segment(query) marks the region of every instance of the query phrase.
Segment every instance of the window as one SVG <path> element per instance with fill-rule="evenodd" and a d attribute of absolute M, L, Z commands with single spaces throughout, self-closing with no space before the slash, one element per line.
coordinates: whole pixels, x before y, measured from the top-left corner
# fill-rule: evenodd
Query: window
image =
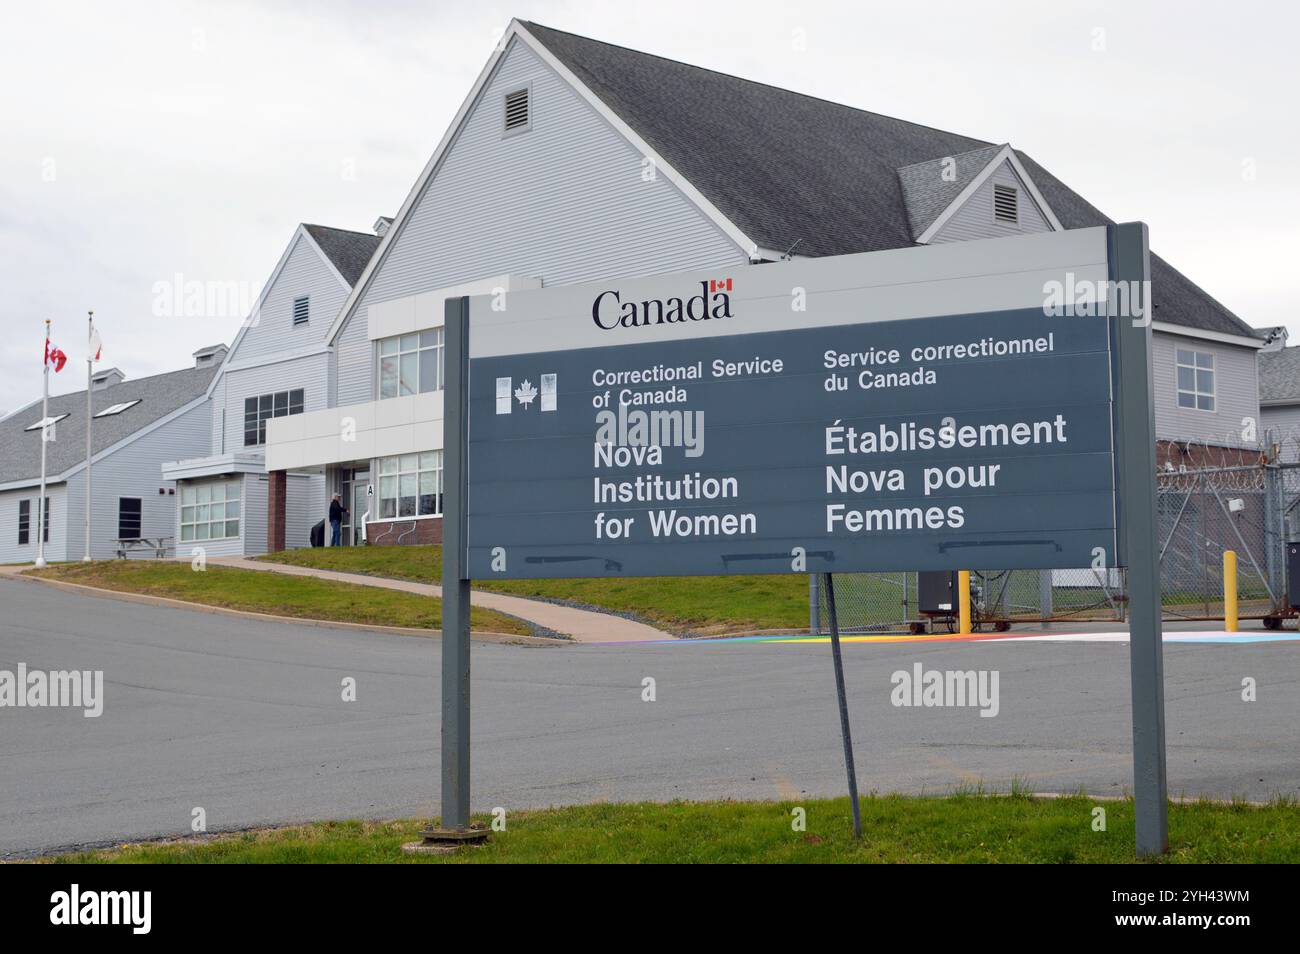
<path fill-rule="evenodd" d="M 427 392 L 443 388 L 443 374 L 444 328 L 436 328 L 420 332 L 384 339 L 379 342 L 380 360 L 380 398 L 384 399 Z"/>
<path fill-rule="evenodd" d="M 55 416 L 44 418 L 25 428 L 25 431 L 29 432 L 41 430 L 45 426 L 51 427 L 69 416 L 66 412 Z"/>
<path fill-rule="evenodd" d="M 199 541 L 238 537 L 241 500 L 240 481 L 237 479 L 186 484 L 181 487 L 181 541 Z"/>
<path fill-rule="evenodd" d="M 292 322 L 294 326 L 298 326 L 308 323 L 309 317 L 309 296 L 303 296 L 295 299 L 293 303 Z"/>
<path fill-rule="evenodd" d="M 119 498 L 118 539 L 139 539 L 141 535 L 142 517 L 142 498 L 126 498 Z"/>
<path fill-rule="evenodd" d="M 100 418 L 107 417 L 116 415 L 140 403 L 139 399 L 118 403 L 95 413 L 94 418 Z"/>
<path fill-rule="evenodd" d="M 1215 408 L 1214 354 L 1210 353 L 1181 349 L 1176 349 L 1176 369 L 1177 403 L 1180 408 L 1189 408 L 1213 412 Z"/>
<path fill-rule="evenodd" d="M 304 389 L 295 389 L 276 393 L 246 398 L 245 403 L 244 436 L 244 446 L 255 446 L 264 444 L 266 439 L 266 421 L 271 418 L 304 413 Z"/>
<path fill-rule="evenodd" d="M 31 512 L 33 500 L 29 499 L 19 500 L 18 515 L 18 545 L 26 545 L 30 543 Z M 43 526 L 43 542 L 48 543 L 49 539 L 50 509 L 48 496 L 45 500 L 42 522 Z"/>
<path fill-rule="evenodd" d="M 1015 187 L 999 184 L 994 184 L 993 189 L 994 211 L 995 221 L 1014 223 L 1018 222 L 1018 191 Z"/>
<path fill-rule="evenodd" d="M 531 119 L 530 102 L 530 87 L 526 86 L 504 94 L 504 131 L 509 132 L 522 131 L 529 128 Z"/>
<path fill-rule="evenodd" d="M 442 514 L 443 483 L 443 466 L 442 451 L 423 452 L 379 459 L 379 520 L 422 516 L 438 516 Z"/>

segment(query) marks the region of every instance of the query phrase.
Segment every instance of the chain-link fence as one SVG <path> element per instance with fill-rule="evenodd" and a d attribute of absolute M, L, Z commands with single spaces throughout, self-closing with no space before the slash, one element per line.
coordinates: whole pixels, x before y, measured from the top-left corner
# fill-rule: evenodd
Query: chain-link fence
<path fill-rule="evenodd" d="M 1222 619 L 1224 614 L 1223 555 L 1228 549 L 1237 553 L 1239 617 L 1261 619 L 1272 628 L 1290 615 L 1287 580 L 1286 542 L 1300 540 L 1300 453 L 1288 458 L 1285 445 L 1274 441 L 1268 447 L 1179 449 L 1206 466 L 1189 467 L 1166 455 L 1157 482 L 1158 533 L 1164 618 L 1169 621 Z M 1009 623 L 1064 621 L 1124 621 L 1127 605 L 1124 574 L 1121 570 L 1062 569 L 971 571 L 972 617 L 976 629 L 1004 629 Z M 954 629 L 955 606 L 947 613 L 921 604 L 918 573 L 835 574 L 834 585 L 840 628 L 845 633 L 941 632 Z M 810 588 L 811 628 L 824 632 L 828 625 L 826 598 L 817 577 Z"/>

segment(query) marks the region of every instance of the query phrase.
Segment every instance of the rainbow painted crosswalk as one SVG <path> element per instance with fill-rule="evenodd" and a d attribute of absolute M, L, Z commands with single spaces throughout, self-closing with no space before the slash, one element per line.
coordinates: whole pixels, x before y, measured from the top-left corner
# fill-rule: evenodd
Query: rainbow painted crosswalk
<path fill-rule="evenodd" d="M 987 641 L 1005 643 L 1031 642 L 1082 643 L 1128 643 L 1130 634 L 1122 632 L 1075 633 L 978 633 L 969 635 L 943 634 L 858 634 L 841 636 L 841 644 L 915 644 Z M 1163 633 L 1164 643 L 1179 643 L 1225 645 L 1242 645 L 1279 642 L 1300 642 L 1300 631 L 1230 633 L 1210 630 L 1196 631 L 1167 631 Z M 771 634 L 767 635 L 671 640 L 643 643 L 637 645 L 662 645 L 667 644 L 705 646 L 752 644 L 803 646 L 829 644 L 829 636 L 816 636 Z"/>

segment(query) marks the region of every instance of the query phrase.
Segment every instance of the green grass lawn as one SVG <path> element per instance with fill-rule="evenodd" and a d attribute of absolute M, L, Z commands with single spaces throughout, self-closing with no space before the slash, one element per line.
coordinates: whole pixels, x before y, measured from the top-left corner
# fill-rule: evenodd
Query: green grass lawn
<path fill-rule="evenodd" d="M 115 560 L 65 564 L 27 572 L 33 575 L 108 589 L 157 596 L 240 610 L 311 619 L 433 629 L 441 626 L 441 601 L 430 597 L 373 587 L 260 571 L 214 566 L 199 573 L 183 562 L 147 560 Z M 475 631 L 528 635 L 533 629 L 525 622 L 495 611 L 474 607 L 470 624 Z"/>
<path fill-rule="evenodd" d="M 950 862 L 1111 863 L 1134 861 L 1133 802 L 1099 802 L 1083 796 L 1061 799 L 967 794 L 936 798 L 885 796 L 861 799 L 864 839 L 852 841 L 848 799 L 772 803 L 748 802 L 601 804 L 508 814 L 505 831 L 493 833 L 487 845 L 461 848 L 453 855 L 405 855 L 400 845 L 417 840 L 421 822 L 335 822 L 179 841 L 144 844 L 59 856 L 52 861 L 79 863 L 375 863 L 398 862 L 470 863 L 689 862 Z M 1170 851 L 1162 862 L 1300 862 L 1300 823 L 1294 803 L 1263 806 L 1196 803 L 1170 805 Z M 806 810 L 806 831 L 792 830 L 792 809 L 798 806 Z M 1093 808 L 1106 809 L 1106 831 L 1093 831 Z"/>
<path fill-rule="evenodd" d="M 619 613 L 628 613 L 676 631 L 688 630 L 697 633 L 733 632 L 772 629 L 806 629 L 808 625 L 808 576 L 792 574 L 755 576 L 550 580 L 524 580 L 474 583 L 474 588 L 522 596 L 562 600 Z M 260 556 L 263 560 L 441 584 L 441 546 L 379 546 L 301 549 Z"/>

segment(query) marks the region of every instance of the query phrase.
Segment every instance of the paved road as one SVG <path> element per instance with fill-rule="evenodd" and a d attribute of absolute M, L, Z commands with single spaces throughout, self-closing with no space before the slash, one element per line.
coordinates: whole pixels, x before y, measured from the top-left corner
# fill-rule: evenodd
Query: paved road
<path fill-rule="evenodd" d="M 66 593 L 25 581 L 0 580 L 0 669 L 103 669 L 107 685 L 104 714 L 88 720 L 75 710 L 0 708 L 0 856 L 188 831 L 193 807 L 202 806 L 212 830 L 335 817 L 425 816 L 437 813 L 438 640 L 242 620 Z M 583 801 L 720 797 L 773 798 L 840 794 L 844 785 L 830 662 L 826 646 L 682 643 L 672 645 L 532 647 L 474 645 L 475 809 L 518 808 Z M 968 643 L 845 646 L 847 673 L 862 789 L 940 792 L 976 780 L 1003 789 L 1018 775 L 1039 790 L 1120 794 L 1130 784 L 1126 646 L 1122 644 Z M 1300 795 L 1300 642 L 1245 645 L 1167 645 L 1169 776 L 1173 794 Z M 889 675 L 916 662 L 928 668 L 999 669 L 1001 712 L 981 719 L 974 710 L 893 708 Z M 1258 679 L 1259 702 L 1239 701 L 1242 677 Z M 340 680 L 356 677 L 358 701 L 341 702 Z M 657 702 L 641 702 L 641 680 L 656 679 Z"/>

